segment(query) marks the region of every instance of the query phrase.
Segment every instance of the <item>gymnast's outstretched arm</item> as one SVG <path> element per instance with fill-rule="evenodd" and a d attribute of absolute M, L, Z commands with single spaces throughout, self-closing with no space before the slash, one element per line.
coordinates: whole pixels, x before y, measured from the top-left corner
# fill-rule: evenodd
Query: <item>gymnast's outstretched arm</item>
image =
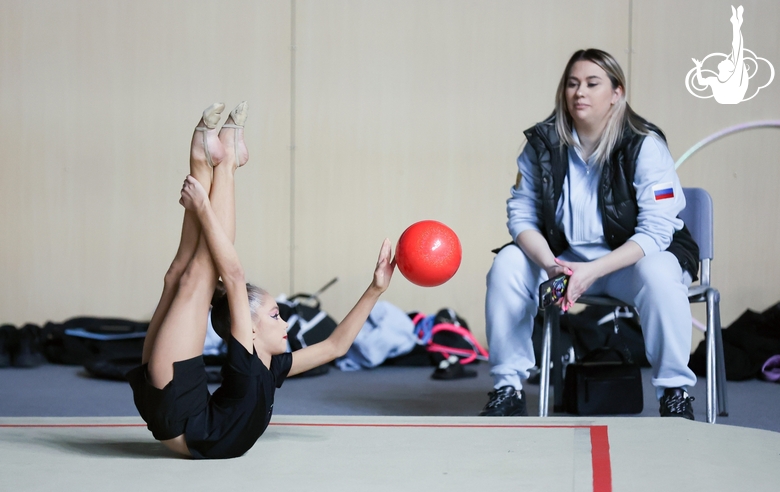
<path fill-rule="evenodd" d="M 345 354 L 354 341 L 380 296 L 388 288 L 395 266 L 395 260 L 391 260 L 391 247 L 389 239 L 385 239 L 381 247 L 374 273 L 372 282 L 357 303 L 327 339 L 294 352 L 292 366 L 289 372 L 290 377 L 331 361 Z"/>

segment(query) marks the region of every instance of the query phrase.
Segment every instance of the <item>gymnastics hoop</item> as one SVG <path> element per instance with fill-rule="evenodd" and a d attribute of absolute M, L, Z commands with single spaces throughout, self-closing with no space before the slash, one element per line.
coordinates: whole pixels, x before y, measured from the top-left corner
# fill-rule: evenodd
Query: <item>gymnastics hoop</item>
<path fill-rule="evenodd" d="M 690 148 L 679 158 L 675 164 L 675 169 L 679 168 L 681 164 L 697 151 L 703 148 L 711 143 L 731 134 L 757 128 L 780 128 L 780 120 L 768 120 L 764 121 L 756 121 L 735 125 L 714 133 L 700 141 Z"/>

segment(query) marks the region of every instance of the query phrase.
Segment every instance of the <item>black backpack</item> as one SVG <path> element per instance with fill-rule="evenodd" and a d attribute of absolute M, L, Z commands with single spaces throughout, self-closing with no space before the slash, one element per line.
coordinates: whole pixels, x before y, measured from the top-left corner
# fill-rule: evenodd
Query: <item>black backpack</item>
<path fill-rule="evenodd" d="M 142 356 L 144 341 L 149 323 L 117 318 L 87 317 L 75 317 L 61 323 L 47 322 L 41 330 L 41 351 L 49 362 L 58 364 L 75 365 L 82 365 L 90 375 L 100 378 L 124 381 L 126 372 L 140 364 Z"/>
<path fill-rule="evenodd" d="M 476 363 L 480 360 L 488 360 L 488 351 L 482 347 L 472 334 L 466 321 L 450 308 L 443 308 L 434 315 L 427 315 L 417 312 L 407 313 L 413 322 L 415 333 L 421 342 L 408 353 L 388 360 L 384 363 L 388 365 L 411 366 L 425 366 L 432 365 L 436 366 L 453 356 L 462 364 Z"/>
<path fill-rule="evenodd" d="M 303 348 L 323 341 L 331 335 L 337 326 L 337 322 L 324 311 L 320 309 L 320 301 L 318 296 L 337 281 L 336 277 L 323 287 L 313 294 L 299 293 L 289 298 L 280 297 L 276 299 L 281 317 L 288 323 L 288 343 L 292 352 Z M 328 373 L 328 364 L 311 369 L 298 375 L 298 377 L 314 376 Z"/>
<path fill-rule="evenodd" d="M 47 322 L 41 330 L 43 353 L 49 362 L 61 364 L 82 365 L 100 360 L 133 359 L 140 365 L 144 340 L 149 323 L 116 318 L 84 317 L 75 317 L 60 323 Z"/>

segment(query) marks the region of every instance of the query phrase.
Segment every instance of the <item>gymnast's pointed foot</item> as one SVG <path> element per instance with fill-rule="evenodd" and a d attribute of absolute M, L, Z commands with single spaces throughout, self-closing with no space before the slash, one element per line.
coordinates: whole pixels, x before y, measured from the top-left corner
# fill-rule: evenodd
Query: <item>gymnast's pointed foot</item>
<path fill-rule="evenodd" d="M 225 157 L 225 151 L 222 144 L 219 139 L 218 135 L 217 126 L 221 118 L 221 114 L 224 109 L 224 104 L 220 103 L 215 103 L 210 106 L 203 112 L 203 116 L 199 123 L 196 127 L 192 138 L 190 159 L 191 165 L 196 166 L 203 164 L 207 164 L 210 168 L 218 165 Z"/>
<path fill-rule="evenodd" d="M 248 160 L 248 151 L 244 139 L 244 123 L 246 122 L 248 106 L 245 100 L 237 106 L 230 114 L 227 120 L 219 134 L 219 138 L 226 151 L 226 162 L 231 163 L 234 169 L 242 166 L 246 164 Z"/>

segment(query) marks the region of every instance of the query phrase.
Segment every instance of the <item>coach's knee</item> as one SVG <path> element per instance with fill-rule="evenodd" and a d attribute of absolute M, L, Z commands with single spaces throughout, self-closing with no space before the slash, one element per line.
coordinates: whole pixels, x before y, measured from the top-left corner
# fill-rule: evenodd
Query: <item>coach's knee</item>
<path fill-rule="evenodd" d="M 506 285 L 517 281 L 517 277 L 522 277 L 522 273 L 526 270 L 525 264 L 527 260 L 523 252 L 518 248 L 514 246 L 507 246 L 497 253 L 487 276 L 487 283 L 489 288 L 493 285 L 497 286 Z"/>
<path fill-rule="evenodd" d="M 672 253 L 666 252 L 660 252 L 642 258 L 635 266 L 635 271 L 637 276 L 637 280 L 642 289 L 660 292 L 666 292 L 673 290 L 677 287 L 687 292 L 687 288 L 683 283 L 683 273 L 678 260 Z"/>

